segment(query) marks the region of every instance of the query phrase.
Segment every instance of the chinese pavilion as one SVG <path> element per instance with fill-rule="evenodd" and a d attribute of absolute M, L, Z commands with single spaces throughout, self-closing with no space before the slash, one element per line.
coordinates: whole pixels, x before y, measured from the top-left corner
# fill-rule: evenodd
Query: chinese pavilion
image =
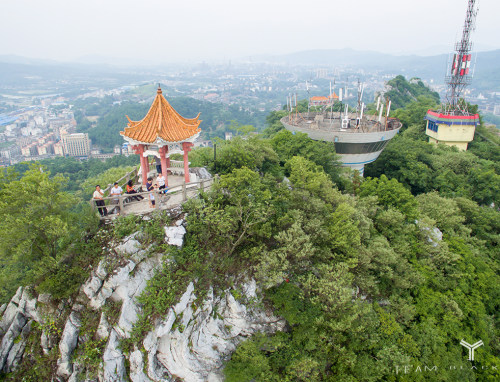
<path fill-rule="evenodd" d="M 167 170 L 170 165 L 170 155 L 176 153 L 183 153 L 185 182 L 190 182 L 189 170 L 188 153 L 191 149 L 194 141 L 199 135 L 201 131 L 199 127 L 201 120 L 199 120 L 200 113 L 194 119 L 187 119 L 178 114 L 165 98 L 162 94 L 162 89 L 158 87 L 157 94 L 146 116 L 140 121 L 132 121 L 127 115 L 128 123 L 126 128 L 120 133 L 140 157 L 140 163 L 142 175 L 142 183 L 146 185 L 149 169 L 148 156 L 151 155 L 160 158 L 162 173 L 168 186 Z"/>

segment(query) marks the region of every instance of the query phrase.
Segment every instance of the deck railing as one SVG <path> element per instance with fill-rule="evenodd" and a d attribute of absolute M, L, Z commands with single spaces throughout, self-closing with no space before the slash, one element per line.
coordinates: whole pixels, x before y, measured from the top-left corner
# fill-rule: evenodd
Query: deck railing
<path fill-rule="evenodd" d="M 139 174 L 140 166 L 137 166 L 132 170 L 116 181 L 123 190 L 130 179 L 133 183 L 136 184 L 139 178 Z M 170 167 L 166 169 L 172 174 L 176 174 L 179 173 L 184 174 L 184 161 L 170 160 Z M 105 195 L 109 195 L 109 192 L 113 185 L 109 184 L 103 191 Z M 155 162 L 150 163 L 150 167 L 154 166 Z"/>
<path fill-rule="evenodd" d="M 104 206 L 96 206 L 96 199 L 91 199 L 90 203 L 95 212 L 99 209 L 104 212 L 106 208 L 108 215 L 117 215 L 114 212 L 117 208 L 120 215 L 137 214 L 151 211 L 153 209 L 144 206 L 146 201 L 149 203 L 152 194 L 155 202 L 155 208 L 164 209 L 174 207 L 183 203 L 189 199 L 198 195 L 200 191 L 207 191 L 212 185 L 214 180 L 212 178 L 186 183 L 167 188 L 167 193 L 157 189 L 150 191 L 138 192 L 131 194 L 124 194 L 117 196 L 109 196 L 103 197 Z M 136 169 L 118 180 L 118 185 L 122 182 L 127 183 L 133 176 L 137 176 Z M 140 196 L 144 199 L 137 200 Z M 107 216 L 101 216 L 102 219 Z"/>

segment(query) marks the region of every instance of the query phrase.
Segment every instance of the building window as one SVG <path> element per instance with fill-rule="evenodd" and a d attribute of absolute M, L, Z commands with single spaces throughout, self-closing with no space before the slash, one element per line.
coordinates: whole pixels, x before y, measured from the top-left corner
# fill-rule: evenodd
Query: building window
<path fill-rule="evenodd" d="M 436 124 L 436 123 L 432 121 L 428 121 L 428 129 L 432 131 L 437 133 L 438 131 L 438 124 Z"/>

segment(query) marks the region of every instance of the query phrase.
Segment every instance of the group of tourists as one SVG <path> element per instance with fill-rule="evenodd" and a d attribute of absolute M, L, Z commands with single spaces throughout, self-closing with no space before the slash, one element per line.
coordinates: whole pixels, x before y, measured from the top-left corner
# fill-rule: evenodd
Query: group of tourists
<path fill-rule="evenodd" d="M 109 203 L 113 206 L 112 210 L 108 212 L 108 210 L 105 205 L 104 197 L 104 193 L 101 189 L 100 185 L 96 185 L 96 188 L 93 194 L 93 198 L 101 216 L 106 216 L 109 214 L 113 214 L 120 215 L 119 196 L 123 194 L 123 190 L 116 181 L 110 191 L 109 196 L 114 198 Z M 150 193 L 149 196 L 149 202 L 150 208 L 155 208 L 155 190 L 162 194 L 166 194 L 168 190 L 165 178 L 161 172 L 156 177 L 154 185 L 151 177 L 147 179 L 146 188 Z M 129 180 L 126 185 L 126 194 L 133 195 L 128 198 L 131 200 L 140 201 L 145 198 L 141 195 L 134 195 L 139 193 L 134 187 L 132 180 Z"/>

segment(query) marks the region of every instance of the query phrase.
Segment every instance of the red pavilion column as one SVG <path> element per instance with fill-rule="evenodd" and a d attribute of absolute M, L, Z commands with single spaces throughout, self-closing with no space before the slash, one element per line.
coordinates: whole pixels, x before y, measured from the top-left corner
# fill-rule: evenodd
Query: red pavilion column
<path fill-rule="evenodd" d="M 189 168 L 188 156 L 188 152 L 191 151 L 191 146 L 192 148 L 193 144 L 189 142 L 183 142 L 182 145 L 184 153 L 183 156 L 184 162 L 185 182 L 185 183 L 189 183 L 190 181 Z"/>
<path fill-rule="evenodd" d="M 146 178 L 147 176 L 147 175 L 149 172 L 150 171 L 149 160 L 148 156 L 146 156 L 145 158 L 146 174 Z"/>
<path fill-rule="evenodd" d="M 165 179 L 165 183 L 168 188 L 168 184 L 167 165 L 167 160 L 166 155 L 168 151 L 168 146 L 163 146 L 161 147 L 160 147 L 158 151 L 159 151 L 161 163 L 161 167 L 163 176 Z"/>
<path fill-rule="evenodd" d="M 133 146 L 134 152 L 140 156 L 140 163 L 142 175 L 142 182 L 143 186 L 145 186 L 147 182 L 147 172 L 148 174 L 147 165 L 147 160 L 148 159 L 143 156 L 144 150 L 144 145 L 141 144 Z"/>

